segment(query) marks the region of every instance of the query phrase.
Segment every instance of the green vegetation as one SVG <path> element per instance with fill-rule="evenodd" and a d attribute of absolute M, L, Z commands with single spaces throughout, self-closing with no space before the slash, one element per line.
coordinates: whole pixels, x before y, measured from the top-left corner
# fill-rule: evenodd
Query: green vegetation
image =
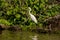
<path fill-rule="evenodd" d="M 36 27 L 36 24 L 29 18 L 28 11 L 28 7 L 31 7 L 32 8 L 32 12 L 31 12 L 34 16 L 35 14 L 36 19 L 37 17 L 39 27 L 43 27 L 44 20 L 45 20 L 50 17 L 52 17 L 60 13 L 60 7 L 59 3 L 56 2 L 56 0 L 0 0 L 0 22 L 1 24 L 10 25 L 20 25 L 20 27 L 24 28 L 22 29 L 32 28 Z"/>

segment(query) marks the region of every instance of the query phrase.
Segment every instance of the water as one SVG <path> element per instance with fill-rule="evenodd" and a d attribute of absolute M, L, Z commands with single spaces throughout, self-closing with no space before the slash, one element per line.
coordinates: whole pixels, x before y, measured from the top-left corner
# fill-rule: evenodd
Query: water
<path fill-rule="evenodd" d="M 24 31 L 18 31 L 12 32 L 14 31 L 3 30 L 5 31 L 0 31 L 0 40 L 60 40 L 60 34 L 45 34 L 32 32 Z"/>

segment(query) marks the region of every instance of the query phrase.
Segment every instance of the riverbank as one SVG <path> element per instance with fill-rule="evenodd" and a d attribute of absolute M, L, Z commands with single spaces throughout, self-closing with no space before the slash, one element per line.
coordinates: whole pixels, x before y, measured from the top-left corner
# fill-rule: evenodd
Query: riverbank
<path fill-rule="evenodd" d="M 22 28 L 17 25 L 11 26 L 7 26 L 3 24 L 0 24 L 0 31 L 3 30 L 15 31 L 29 31 L 39 33 L 45 33 L 43 34 L 48 33 L 59 33 L 56 31 L 52 31 L 48 29 L 38 28 L 34 29 L 30 29 L 24 30 Z"/>

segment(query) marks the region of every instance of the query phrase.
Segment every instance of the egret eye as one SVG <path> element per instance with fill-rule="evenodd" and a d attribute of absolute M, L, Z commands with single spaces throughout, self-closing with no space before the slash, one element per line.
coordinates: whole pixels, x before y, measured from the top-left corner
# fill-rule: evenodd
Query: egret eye
<path fill-rule="evenodd" d="M 32 8 L 28 7 L 29 11 L 31 11 L 31 9 Z"/>

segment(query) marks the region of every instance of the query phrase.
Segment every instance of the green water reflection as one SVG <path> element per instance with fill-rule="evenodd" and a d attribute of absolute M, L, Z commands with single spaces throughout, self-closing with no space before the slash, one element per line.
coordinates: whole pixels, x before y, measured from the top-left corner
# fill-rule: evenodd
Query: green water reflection
<path fill-rule="evenodd" d="M 8 31 L 8 30 L 5 30 L 0 32 L 0 40 L 60 40 L 60 34 L 42 34 L 40 33 L 40 34 L 33 32 L 22 31 L 22 32 L 18 31 L 17 32 L 15 31 L 16 32 Z M 1 33 L 2 32 L 2 33 Z"/>

